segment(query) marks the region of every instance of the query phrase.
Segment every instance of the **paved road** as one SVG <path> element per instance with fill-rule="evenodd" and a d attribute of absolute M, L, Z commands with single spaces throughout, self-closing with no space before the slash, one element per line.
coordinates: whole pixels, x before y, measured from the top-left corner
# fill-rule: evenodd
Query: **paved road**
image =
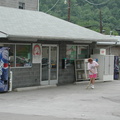
<path fill-rule="evenodd" d="M 75 85 L 67 85 L 50 88 L 45 88 L 36 90 L 28 91 L 16 92 L 12 92 L 1 94 L 0 95 L 0 120 L 120 120 L 120 80 L 116 80 L 112 82 L 96 82 L 95 87 L 95 89 L 90 89 L 92 88 L 86 89 L 86 87 L 87 83 L 82 83 Z"/>

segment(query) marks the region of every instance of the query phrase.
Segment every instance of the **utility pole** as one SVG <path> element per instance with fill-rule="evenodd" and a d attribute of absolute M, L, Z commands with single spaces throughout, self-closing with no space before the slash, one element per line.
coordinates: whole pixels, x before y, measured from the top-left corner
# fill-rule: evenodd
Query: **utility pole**
<path fill-rule="evenodd" d="M 102 23 L 102 19 L 101 8 L 100 10 L 100 14 L 99 12 L 100 18 L 100 33 L 102 33 L 103 28 Z"/>
<path fill-rule="evenodd" d="M 41 1 L 38 0 L 38 12 L 39 10 L 39 2 Z"/>
<path fill-rule="evenodd" d="M 70 21 L 70 16 L 71 12 L 70 14 L 71 10 L 71 0 L 65 0 L 64 3 L 64 4 L 68 4 L 68 19 L 67 17 L 68 21 Z"/>
<path fill-rule="evenodd" d="M 71 4 L 71 0 L 68 0 L 68 21 L 70 21 L 70 16 L 71 8 L 70 10 Z"/>

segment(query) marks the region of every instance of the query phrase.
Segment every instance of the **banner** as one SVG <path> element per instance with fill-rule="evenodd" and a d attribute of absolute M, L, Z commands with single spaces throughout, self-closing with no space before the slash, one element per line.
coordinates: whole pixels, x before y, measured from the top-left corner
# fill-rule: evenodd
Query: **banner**
<path fill-rule="evenodd" d="M 33 43 L 32 51 L 32 55 L 33 61 L 31 62 L 36 63 L 41 63 L 42 55 L 42 53 L 41 44 Z"/>

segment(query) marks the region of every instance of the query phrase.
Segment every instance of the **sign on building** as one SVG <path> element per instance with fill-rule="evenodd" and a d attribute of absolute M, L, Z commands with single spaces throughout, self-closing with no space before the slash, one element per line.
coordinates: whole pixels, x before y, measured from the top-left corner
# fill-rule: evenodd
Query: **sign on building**
<path fill-rule="evenodd" d="M 31 62 L 36 63 L 41 63 L 42 55 L 41 44 L 33 43 L 32 51 L 32 55 L 33 61 Z"/>

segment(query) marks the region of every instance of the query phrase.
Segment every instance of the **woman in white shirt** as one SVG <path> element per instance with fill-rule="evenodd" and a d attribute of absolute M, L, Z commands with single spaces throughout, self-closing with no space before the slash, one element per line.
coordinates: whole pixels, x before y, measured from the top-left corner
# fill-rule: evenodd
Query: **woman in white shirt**
<path fill-rule="evenodd" d="M 97 68 L 99 65 L 95 60 L 94 62 L 92 58 L 89 58 L 88 60 L 88 64 L 89 76 L 91 84 L 91 88 L 94 88 L 95 78 L 97 78 Z"/>

